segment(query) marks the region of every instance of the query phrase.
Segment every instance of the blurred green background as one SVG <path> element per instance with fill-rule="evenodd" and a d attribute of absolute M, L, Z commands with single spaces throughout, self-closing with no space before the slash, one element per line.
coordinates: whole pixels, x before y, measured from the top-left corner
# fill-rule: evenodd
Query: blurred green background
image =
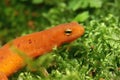
<path fill-rule="evenodd" d="M 21 36 L 38 31 L 44 30 L 45 29 L 56 25 L 73 21 L 76 21 L 83 25 L 85 29 L 85 33 L 83 37 L 79 39 L 71 45 L 67 45 L 67 46 L 71 46 L 69 51 L 66 46 L 65 46 L 59 49 L 55 52 L 52 53 L 57 56 L 55 59 L 56 66 L 48 67 L 47 68 L 49 75 L 47 78 L 42 76 L 38 75 L 34 78 L 36 75 L 32 75 L 32 74 L 23 70 L 23 73 L 18 74 L 18 79 L 14 76 L 10 79 L 13 80 L 119 80 L 120 78 L 120 46 L 120 0 L 1 0 L 0 5 L 0 46 L 4 45 L 7 42 L 17 37 Z M 47 60 L 48 56 L 44 58 L 43 62 Z M 49 60 L 48 62 L 44 62 L 49 65 Z M 50 56 L 54 57 L 51 54 Z M 58 54 L 54 53 L 59 53 L 59 56 Z"/>

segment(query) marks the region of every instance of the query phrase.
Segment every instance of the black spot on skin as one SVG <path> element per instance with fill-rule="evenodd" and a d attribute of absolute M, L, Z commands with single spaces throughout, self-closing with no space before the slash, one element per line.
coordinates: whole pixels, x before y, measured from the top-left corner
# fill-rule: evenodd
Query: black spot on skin
<path fill-rule="evenodd" d="M 30 40 L 29 38 L 28 43 L 31 44 L 32 42 L 31 38 Z"/>

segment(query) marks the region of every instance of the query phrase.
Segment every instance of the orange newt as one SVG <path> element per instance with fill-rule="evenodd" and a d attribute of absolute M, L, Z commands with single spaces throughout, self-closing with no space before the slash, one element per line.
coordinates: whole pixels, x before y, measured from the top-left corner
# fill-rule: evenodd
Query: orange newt
<path fill-rule="evenodd" d="M 31 58 L 35 58 L 48 52 L 52 50 L 54 46 L 60 47 L 59 46 L 65 43 L 68 43 L 78 38 L 83 35 L 84 31 L 84 28 L 76 22 L 70 22 L 72 23 L 61 24 L 55 27 L 41 31 L 42 32 L 37 32 L 30 34 L 17 38 L 12 41 L 12 45 L 13 45 L 18 49 L 23 52 L 28 56 Z M 6 44 L 2 47 L 0 49 L 0 80 L 8 80 L 7 77 L 8 77 L 26 65 L 23 64 L 25 64 L 24 59 L 18 54 L 10 49 L 11 45 L 8 43 Z"/>

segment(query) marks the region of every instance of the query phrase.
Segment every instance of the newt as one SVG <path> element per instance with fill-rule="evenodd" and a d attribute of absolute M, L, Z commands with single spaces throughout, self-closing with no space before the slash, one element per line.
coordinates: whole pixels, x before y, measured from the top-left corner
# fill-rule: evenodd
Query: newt
<path fill-rule="evenodd" d="M 60 24 L 60 25 L 53 27 L 49 29 L 44 30 L 39 32 L 32 33 L 24 36 L 19 37 L 13 40 L 12 41 L 12 45 L 13 45 L 18 49 L 23 52 L 28 56 L 33 59 L 46 53 L 52 51 L 53 47 L 56 46 L 58 47 L 65 43 L 69 43 L 75 40 L 84 34 L 84 30 L 83 26 L 82 26 L 76 22 L 72 22 L 70 23 Z M 18 54 L 10 49 L 11 45 L 8 43 L 7 43 L 1 47 L 0 50 L 0 80 L 8 80 L 8 77 L 16 72 L 20 69 L 25 66 L 25 63 L 23 58 Z"/>

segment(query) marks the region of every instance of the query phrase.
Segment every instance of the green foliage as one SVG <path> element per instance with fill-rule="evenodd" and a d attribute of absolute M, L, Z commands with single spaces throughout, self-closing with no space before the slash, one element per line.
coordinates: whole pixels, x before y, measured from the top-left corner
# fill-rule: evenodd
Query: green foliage
<path fill-rule="evenodd" d="M 89 14 L 87 10 L 85 13 L 85 10 L 84 12 L 79 14 L 75 17 L 73 21 L 82 22 L 83 22 L 89 18 Z"/>
<path fill-rule="evenodd" d="M 39 4 L 43 2 L 43 0 L 32 0 L 32 3 L 37 4 Z"/>
<path fill-rule="evenodd" d="M 120 17 L 119 15 L 120 13 L 120 9 L 119 4 L 120 6 L 120 0 L 104 0 L 105 2 L 104 1 L 101 9 L 97 10 L 98 11 L 97 14 L 100 15 L 103 14 L 101 15 L 107 15 L 109 13 L 113 14 L 119 17 Z M 100 13 L 101 13 L 101 14 L 100 14 Z"/>
<path fill-rule="evenodd" d="M 120 25 L 119 20 L 120 22 L 120 6 L 119 8 L 120 3 L 119 0 L 1 0 L 0 7 L 0 16 L 1 14 L 0 23 L 0 44 L 1 46 L 7 42 L 19 36 L 38 31 L 48 28 L 48 27 L 63 23 L 74 21 L 81 22 L 85 27 L 85 33 L 83 37 L 78 39 L 74 42 L 68 45 L 68 44 L 61 47 L 57 49 L 55 48 L 53 52 L 50 52 L 53 54 L 50 54 L 42 56 L 35 60 L 32 60 L 26 57 L 26 61 L 27 65 L 24 69 L 13 75 L 10 79 L 11 80 L 94 80 L 92 79 L 97 80 L 103 79 L 108 80 L 114 79 L 112 80 L 119 80 L 120 70 L 120 32 L 120 28 L 119 30 Z"/>
<path fill-rule="evenodd" d="M 70 0 L 69 2 L 69 6 L 67 7 L 71 8 L 74 12 L 75 11 L 81 8 L 85 9 L 89 7 L 92 8 L 100 8 L 102 5 L 102 1 L 98 0 Z"/>

